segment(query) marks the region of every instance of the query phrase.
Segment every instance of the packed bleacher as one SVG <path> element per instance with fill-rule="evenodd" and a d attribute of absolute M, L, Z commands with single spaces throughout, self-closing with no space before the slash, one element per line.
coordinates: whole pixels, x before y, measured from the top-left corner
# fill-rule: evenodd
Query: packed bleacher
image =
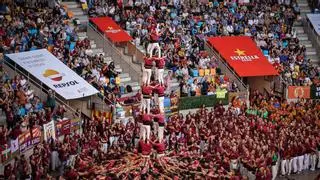
<path fill-rule="evenodd" d="M 108 98 L 115 96 L 114 99 L 119 98 L 122 94 L 132 92 L 131 87 L 124 87 L 120 85 L 120 77 L 117 75 L 121 73 L 117 71 L 113 62 L 105 56 L 103 52 L 92 50 L 90 40 L 86 38 L 85 39 L 78 37 L 79 26 L 68 16 L 66 7 L 57 3 L 53 9 L 46 7 L 45 4 L 39 8 L 21 8 L 12 2 L 11 4 L 6 6 L 9 10 L 9 12 L 2 15 L 0 20 L 2 25 L 0 28 L 1 40 L 1 53 L 12 53 L 46 48 L 54 55 L 77 73 L 93 85 L 97 89 L 101 92 L 102 97 Z"/>
<path fill-rule="evenodd" d="M 243 35 L 250 36 L 256 41 L 257 45 L 282 76 L 285 82 L 289 85 L 301 85 L 306 86 L 319 79 L 319 68 L 311 64 L 309 59 L 306 56 L 306 48 L 300 44 L 293 25 L 296 20 L 300 21 L 299 10 L 293 2 L 289 1 L 280 2 L 271 0 L 262 2 L 241 3 L 220 1 L 202 1 L 198 7 L 195 3 L 175 1 L 161 2 L 140 2 L 127 1 L 127 4 L 123 4 L 125 10 L 120 10 L 119 6 L 115 4 L 108 5 L 99 3 L 102 1 L 89 1 L 89 15 L 94 16 L 103 16 L 107 15 L 112 17 L 126 29 L 132 36 L 136 45 L 146 48 L 148 44 L 152 39 L 152 29 L 154 29 L 160 34 L 159 43 L 163 52 L 166 56 L 166 64 L 167 68 L 173 71 L 175 76 L 179 78 L 193 76 L 193 71 L 214 67 L 214 59 L 210 59 L 203 55 L 205 36 L 224 36 Z M 183 85 L 187 81 L 181 81 Z"/>
<path fill-rule="evenodd" d="M 256 91 L 251 94 L 249 107 L 237 97 L 225 108 L 221 103 L 211 108 L 201 108 L 195 113 L 189 113 L 185 117 L 181 114 L 172 116 L 165 121 L 164 141 L 160 141 L 156 137 L 158 127 L 153 123 L 149 139 L 144 141 L 141 132 L 141 124 L 146 116 L 138 113 L 133 119 L 118 121 L 112 124 L 102 117 L 94 117 L 83 122 L 81 135 L 76 133 L 64 136 L 63 140 L 50 139 L 35 146 L 30 157 L 22 154 L 14 159 L 12 163 L 6 164 L 3 176 L 8 179 L 52 179 L 60 176 L 66 179 L 132 179 L 136 178 L 149 179 L 273 179 L 279 170 L 282 176 L 320 168 L 320 105 L 318 101 L 300 99 L 295 103 Z M 235 35 L 242 33 L 253 36 L 260 41 L 259 19 L 256 25 L 255 17 L 273 21 L 269 16 L 254 14 L 262 7 L 264 12 L 272 11 L 275 17 L 281 16 L 283 12 L 278 5 L 267 5 L 260 7 L 253 4 L 240 6 L 236 3 L 221 5 L 215 1 L 209 5 L 215 8 L 208 9 L 208 5 L 184 7 L 178 4 L 169 4 L 171 17 L 174 29 L 170 35 L 162 35 L 164 40 L 169 39 L 169 47 L 164 47 L 166 43 L 160 43 L 167 55 L 167 66 L 181 82 L 181 96 L 209 95 L 224 87 L 230 91 L 237 91 L 237 85 L 229 81 L 227 76 L 215 71 L 217 66 L 215 59 L 211 59 L 203 50 L 203 32 L 224 35 Z M 103 57 L 90 53 L 90 40 L 79 40 L 74 29 L 67 24 L 68 18 L 63 7 L 58 4 L 54 10 L 43 8 L 39 10 L 10 6 L 12 15 L 1 19 L 1 53 L 8 53 L 47 48 L 57 57 L 107 96 L 119 93 L 119 86 L 114 82 L 118 73 L 114 69 L 114 65 L 104 63 Z M 0 126 L 0 148 L 17 138 L 23 131 L 27 131 L 36 126 L 40 127 L 53 119 L 63 119 L 65 111 L 64 106 L 57 106 L 53 92 L 49 92 L 47 100 L 42 102 L 33 91 L 23 76 L 10 77 L 6 71 L 0 68 L 1 82 L 0 105 L 6 117 L 6 124 Z M 310 67 L 296 62 L 288 65 L 285 61 L 290 61 L 290 57 L 281 57 L 287 55 L 293 57 L 302 54 L 302 64 L 305 61 L 302 48 L 274 49 L 273 43 L 286 42 L 281 37 L 273 38 L 267 36 L 264 42 L 259 42 L 263 51 L 267 50 L 271 59 L 280 55 L 278 67 L 289 67 L 288 72 L 302 73 L 304 69 Z M 197 22 L 192 17 L 190 21 L 179 20 L 180 16 L 186 18 L 191 14 L 207 19 L 206 12 L 213 14 L 212 23 L 210 27 Z M 161 14 L 156 19 L 162 19 L 160 5 L 141 8 L 137 7 L 128 7 L 127 11 L 153 12 Z M 110 5 L 114 12 L 107 13 L 106 9 L 98 10 L 89 9 L 89 13 L 95 13 L 99 15 L 117 15 L 118 10 L 115 5 Z M 291 78 L 288 75 L 287 82 L 296 85 L 305 84 L 304 80 Z M 295 17 L 289 10 L 285 14 L 287 21 L 285 25 L 290 24 Z M 138 42 L 147 43 L 149 37 L 143 37 L 132 32 Z M 251 25 L 236 32 L 236 22 Z M 190 29 L 190 36 L 178 32 L 184 29 Z M 304 77 L 311 79 L 306 84 L 316 79 L 319 74 Z M 120 23 L 124 22 L 120 16 L 114 18 Z M 89 7 L 101 8 L 101 6 L 89 4 Z M 297 46 L 289 40 L 287 46 Z M 160 123 L 156 116 L 151 116 L 154 121 Z M 265 30 L 274 35 L 273 28 Z M 170 77 L 168 77 L 166 86 L 170 86 Z M 272 21 L 271 26 L 281 27 Z M 227 19 L 234 14 L 235 20 Z M 284 35 L 291 30 L 283 30 Z M 218 26 L 215 33 L 214 24 Z M 280 54 L 272 54 L 278 50 Z M 133 32 L 138 27 L 132 27 Z M 194 40 L 184 40 L 189 37 Z M 140 17 L 137 22 L 144 20 Z M 158 109 L 151 109 L 152 113 Z M 147 31 L 143 32 L 148 36 Z"/>

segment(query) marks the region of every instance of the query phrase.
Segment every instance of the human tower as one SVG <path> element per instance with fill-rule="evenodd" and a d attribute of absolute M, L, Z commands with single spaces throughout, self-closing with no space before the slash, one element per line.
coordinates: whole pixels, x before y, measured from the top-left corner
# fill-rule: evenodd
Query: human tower
<path fill-rule="evenodd" d="M 141 106 L 141 118 L 140 135 L 139 148 L 143 157 L 148 157 L 152 154 L 152 149 L 155 149 L 157 153 L 157 157 L 163 156 L 165 152 L 166 148 L 165 149 L 164 134 L 165 122 L 164 103 L 165 89 L 163 77 L 165 62 L 164 57 L 161 56 L 161 50 L 158 41 L 159 34 L 154 30 L 150 37 L 151 41 L 148 46 L 147 51 L 148 55 L 144 59 L 142 85 L 142 94 L 143 96 Z M 158 55 L 154 57 L 153 52 L 155 49 Z M 153 133 L 154 136 L 152 136 L 152 131 Z"/>

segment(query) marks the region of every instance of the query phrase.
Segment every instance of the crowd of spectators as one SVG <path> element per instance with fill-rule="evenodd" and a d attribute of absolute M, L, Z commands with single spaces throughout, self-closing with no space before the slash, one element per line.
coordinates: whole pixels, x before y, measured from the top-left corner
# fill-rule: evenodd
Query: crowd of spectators
<path fill-rule="evenodd" d="M 89 16 L 111 16 L 125 29 L 129 32 L 134 39 L 135 44 L 146 48 L 150 40 L 150 32 L 152 27 L 156 27 L 157 31 L 162 33 L 159 42 L 164 55 L 166 56 L 167 68 L 172 70 L 176 76 L 180 77 L 182 69 L 182 74 L 188 76 L 193 69 L 198 69 L 203 68 L 205 61 L 205 68 L 215 67 L 215 65 L 210 63 L 210 58 L 203 57 L 201 53 L 204 49 L 205 36 L 225 36 L 240 35 L 251 36 L 256 42 L 268 59 L 281 74 L 283 78 L 288 85 L 310 85 L 314 81 L 319 80 L 319 67 L 312 65 L 306 54 L 306 47 L 300 44 L 293 25 L 296 20 L 300 21 L 299 10 L 296 1 L 279 1 L 275 0 L 261 1 L 249 1 L 252 3 L 238 3 L 235 1 L 201 1 L 196 4 L 197 1 L 183 1 L 183 3 L 179 1 L 127 1 L 123 4 L 118 4 L 107 1 L 89 1 Z"/>
<path fill-rule="evenodd" d="M 50 91 L 49 92 L 46 100 L 41 100 L 31 87 L 28 81 L 25 77 L 18 75 L 14 77 L 10 77 L 8 73 L 4 70 L 2 62 L 0 68 L 0 104 L 2 119 L 0 127 L 0 150 L 2 151 L 9 147 L 11 140 L 18 139 L 19 135 L 36 127 L 40 127 L 54 119 L 55 120 L 59 120 L 65 117 L 66 110 L 64 106 L 56 104 L 54 92 Z M 6 166 L 3 174 L 6 179 L 14 179 L 18 176 L 11 177 L 11 170 L 13 169 L 18 173 L 20 178 L 23 179 L 27 178 L 31 173 L 40 172 L 44 175 L 47 175 L 49 164 L 47 164 L 49 155 L 45 153 L 47 148 L 41 148 L 42 152 L 36 147 L 34 150 L 34 154 L 30 159 L 30 161 L 22 154 L 20 158 L 15 158 L 15 164 Z M 42 164 L 37 163 L 39 159 L 34 159 L 34 156 L 41 154 L 46 157 L 45 158 Z M 32 177 L 37 177 L 34 173 Z"/>
<path fill-rule="evenodd" d="M 103 53 L 92 51 L 90 40 L 86 38 L 84 39 L 78 36 L 79 25 L 72 25 L 71 18 L 68 17 L 67 10 L 63 5 L 56 3 L 53 9 L 47 7 L 45 3 L 37 6 L 39 8 L 28 8 L 19 6 L 15 3 L 11 2 L 5 6 L 10 10 L 5 14 L 0 17 L 1 26 L 0 27 L 0 50 L 1 54 L 14 53 L 25 51 L 29 51 L 44 48 L 49 50 L 54 55 L 90 83 L 101 92 L 102 97 L 106 97 L 115 99 L 119 97 L 123 94 L 132 92 L 132 87 L 124 87 L 120 82 L 119 72 L 117 72 L 114 63 L 105 57 Z"/>
<path fill-rule="evenodd" d="M 139 145 L 141 140 L 139 136 L 141 116 L 111 124 L 102 118 L 97 118 L 83 122 L 83 135 L 67 135 L 63 141 L 53 141 L 49 144 L 45 143 L 36 147 L 33 154 L 30 158 L 29 174 L 35 177 L 43 177 L 47 176 L 46 172 L 56 170 L 67 179 L 75 178 L 133 178 L 137 177 L 162 178 L 251 178 L 255 176 L 258 179 L 272 179 L 277 170 L 283 175 L 289 175 L 293 173 L 300 173 L 305 170 L 314 170 L 320 167 L 320 138 L 319 134 L 320 122 L 320 107 L 319 102 L 304 100 L 302 99 L 295 103 L 290 103 L 270 95 L 264 95 L 257 92 L 252 94 L 249 109 L 238 98 L 234 99 L 233 104 L 225 108 L 221 103 L 210 109 L 204 107 L 199 109 L 196 113 L 189 113 L 185 117 L 180 114 L 170 117 L 166 123 L 165 130 L 165 156 L 158 158 L 153 156 L 149 159 L 140 155 Z M 15 171 L 19 167 L 14 166 L 5 168 L 12 177 L 20 177 L 25 174 L 24 171 Z M 155 129 L 151 130 L 150 146 L 155 146 L 157 141 Z M 15 162 L 25 161 L 23 156 Z M 35 167 L 34 163 L 44 165 Z M 279 169 L 274 168 L 279 164 Z M 303 157 L 301 161 L 297 158 Z M 277 162 L 281 158 L 281 163 Z"/>
<path fill-rule="evenodd" d="M 221 103 L 210 109 L 202 108 L 196 113 L 190 113 L 184 117 L 180 115 L 170 117 L 165 126 L 166 155 L 161 158 L 142 158 L 139 153 L 140 116 L 112 124 L 102 118 L 96 118 L 83 122 L 83 135 L 74 134 L 65 136 L 62 141 L 52 140 L 48 143 L 44 142 L 34 148 L 31 156 L 27 158 L 23 155 L 16 158 L 13 165 L 9 164 L 5 168 L 4 176 L 10 179 L 23 179 L 31 177 L 35 179 L 50 179 L 51 172 L 57 171 L 67 179 L 88 178 L 117 178 L 121 179 L 138 177 L 145 178 L 189 178 L 193 179 L 210 178 L 245 178 L 255 176 L 259 179 L 271 179 L 274 173 L 272 168 L 281 157 L 281 174 L 286 175 L 320 167 L 320 121 L 320 102 L 301 99 L 294 104 L 275 97 L 254 92 L 251 96 L 249 108 L 237 98 L 227 109 Z M 190 82 L 190 91 L 181 91 L 185 94 L 208 94 L 218 88 L 206 81 L 211 81 L 227 87 L 224 82 L 229 80 L 226 76 L 206 77 L 199 87 L 196 79 L 184 78 L 187 73 L 191 76 L 193 67 L 211 68 L 216 67 L 214 59 L 196 55 L 203 51 L 203 33 L 207 28 L 210 33 L 228 35 L 236 33 L 236 25 L 243 24 L 239 34 L 246 33 L 258 39 L 259 19 L 255 26 L 255 17 L 270 19 L 264 15 L 253 15 L 262 7 L 266 11 L 284 13 L 279 8 L 285 8 L 289 6 L 269 5 L 261 6 L 253 4 L 242 6 L 233 3 L 222 5 L 214 1 L 209 9 L 207 5 L 189 7 L 179 4 L 169 4 L 170 12 L 164 13 L 156 6 L 141 6 L 127 9 L 121 12 L 144 13 L 160 13 L 154 19 L 167 19 L 174 30 L 172 34 L 162 38 L 169 38 L 168 43 L 161 44 L 167 55 L 167 63 L 176 76 L 184 80 L 186 84 Z M 57 5 L 55 9 L 27 9 L 10 6 L 12 16 L 1 18 L 1 53 L 17 52 L 42 48 L 48 48 L 61 60 L 89 81 L 97 88 L 110 93 L 108 86 L 104 87 L 106 77 L 115 79 L 117 75 L 112 64 L 106 65 L 100 55 L 91 56 L 86 50 L 90 45 L 90 41 L 77 39 L 76 31 L 69 28 L 64 7 Z M 6 126 L 0 126 L 0 145 L 6 144 L 10 138 L 15 139 L 24 130 L 41 125 L 56 117 L 62 118 L 65 112 L 63 107 L 56 108 L 53 92 L 49 92 L 47 101 L 43 102 L 33 92 L 25 78 L 18 76 L 12 78 L 1 68 L 1 82 L 0 105 L 6 116 Z M 192 14 L 209 21 L 198 26 L 194 19 L 186 20 Z M 285 49 L 280 53 L 304 53 L 299 47 L 296 51 Z M 146 142 L 154 146 L 156 139 L 152 129 L 151 142 Z M 289 25 L 293 19 L 289 20 L 290 11 L 283 16 Z M 182 33 L 183 29 L 190 29 L 190 35 Z M 270 45 L 270 58 L 275 50 Z M 280 57 L 279 66 L 286 65 Z M 114 4 L 114 13 L 120 10 Z M 300 160 L 294 159 L 303 156 L 302 166 Z M 243 17 L 242 11 L 247 13 L 249 17 Z M 163 47 L 171 43 L 174 48 Z M 299 73 L 304 68 L 298 64 Z M 147 37 L 139 42 L 148 42 Z M 216 23 L 216 31 L 212 31 L 213 27 Z M 236 89 L 236 85 L 231 85 L 231 89 Z M 121 23 L 122 14 L 117 20 Z M 295 61 L 293 71 L 297 70 Z M 237 14 L 233 20 L 227 20 Z M 276 27 L 278 23 L 269 23 Z M 139 21 L 144 21 L 142 15 Z M 261 42 L 260 47 L 266 47 Z M 98 68 L 96 64 L 103 64 Z M 299 80 L 292 83 L 301 83 Z M 292 31 L 286 30 L 285 34 Z M 266 42 L 270 40 L 268 35 Z M 311 81 L 316 77 L 310 77 Z"/>

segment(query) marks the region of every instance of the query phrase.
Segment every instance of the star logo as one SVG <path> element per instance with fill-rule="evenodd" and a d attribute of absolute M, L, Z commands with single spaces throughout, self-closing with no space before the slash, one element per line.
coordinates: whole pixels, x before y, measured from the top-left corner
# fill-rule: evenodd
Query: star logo
<path fill-rule="evenodd" d="M 108 30 L 112 30 L 114 28 L 110 26 L 109 25 Z"/>
<path fill-rule="evenodd" d="M 238 49 L 235 50 L 237 51 L 233 51 L 239 55 L 237 56 L 245 56 L 245 54 L 246 56 L 245 51 Z"/>

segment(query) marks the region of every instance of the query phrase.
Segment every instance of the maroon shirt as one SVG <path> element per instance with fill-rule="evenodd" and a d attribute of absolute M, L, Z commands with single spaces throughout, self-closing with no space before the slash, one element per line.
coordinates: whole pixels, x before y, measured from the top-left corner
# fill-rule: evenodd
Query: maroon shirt
<path fill-rule="evenodd" d="M 165 59 L 163 58 L 158 58 L 156 62 L 156 67 L 159 69 L 164 69 L 165 63 Z"/>
<path fill-rule="evenodd" d="M 144 98 L 150 98 L 152 94 L 153 89 L 149 86 L 143 86 L 142 89 L 142 93 Z"/>
<path fill-rule="evenodd" d="M 150 122 L 151 120 L 151 119 L 150 115 L 146 114 L 143 114 L 142 117 L 143 122 Z"/>
<path fill-rule="evenodd" d="M 165 152 L 166 148 L 164 143 L 157 143 L 154 145 L 156 150 L 158 154 L 163 154 Z"/>
<path fill-rule="evenodd" d="M 163 86 L 158 86 L 156 89 L 156 93 L 157 93 L 159 97 L 163 97 L 165 92 L 165 87 Z"/>
<path fill-rule="evenodd" d="M 142 155 L 150 155 L 152 150 L 152 144 L 150 143 L 145 143 L 144 141 L 140 141 L 139 143 L 141 148 Z"/>
<path fill-rule="evenodd" d="M 144 65 L 145 69 L 151 69 L 153 65 L 153 59 L 151 58 L 145 58 L 144 61 Z"/>

